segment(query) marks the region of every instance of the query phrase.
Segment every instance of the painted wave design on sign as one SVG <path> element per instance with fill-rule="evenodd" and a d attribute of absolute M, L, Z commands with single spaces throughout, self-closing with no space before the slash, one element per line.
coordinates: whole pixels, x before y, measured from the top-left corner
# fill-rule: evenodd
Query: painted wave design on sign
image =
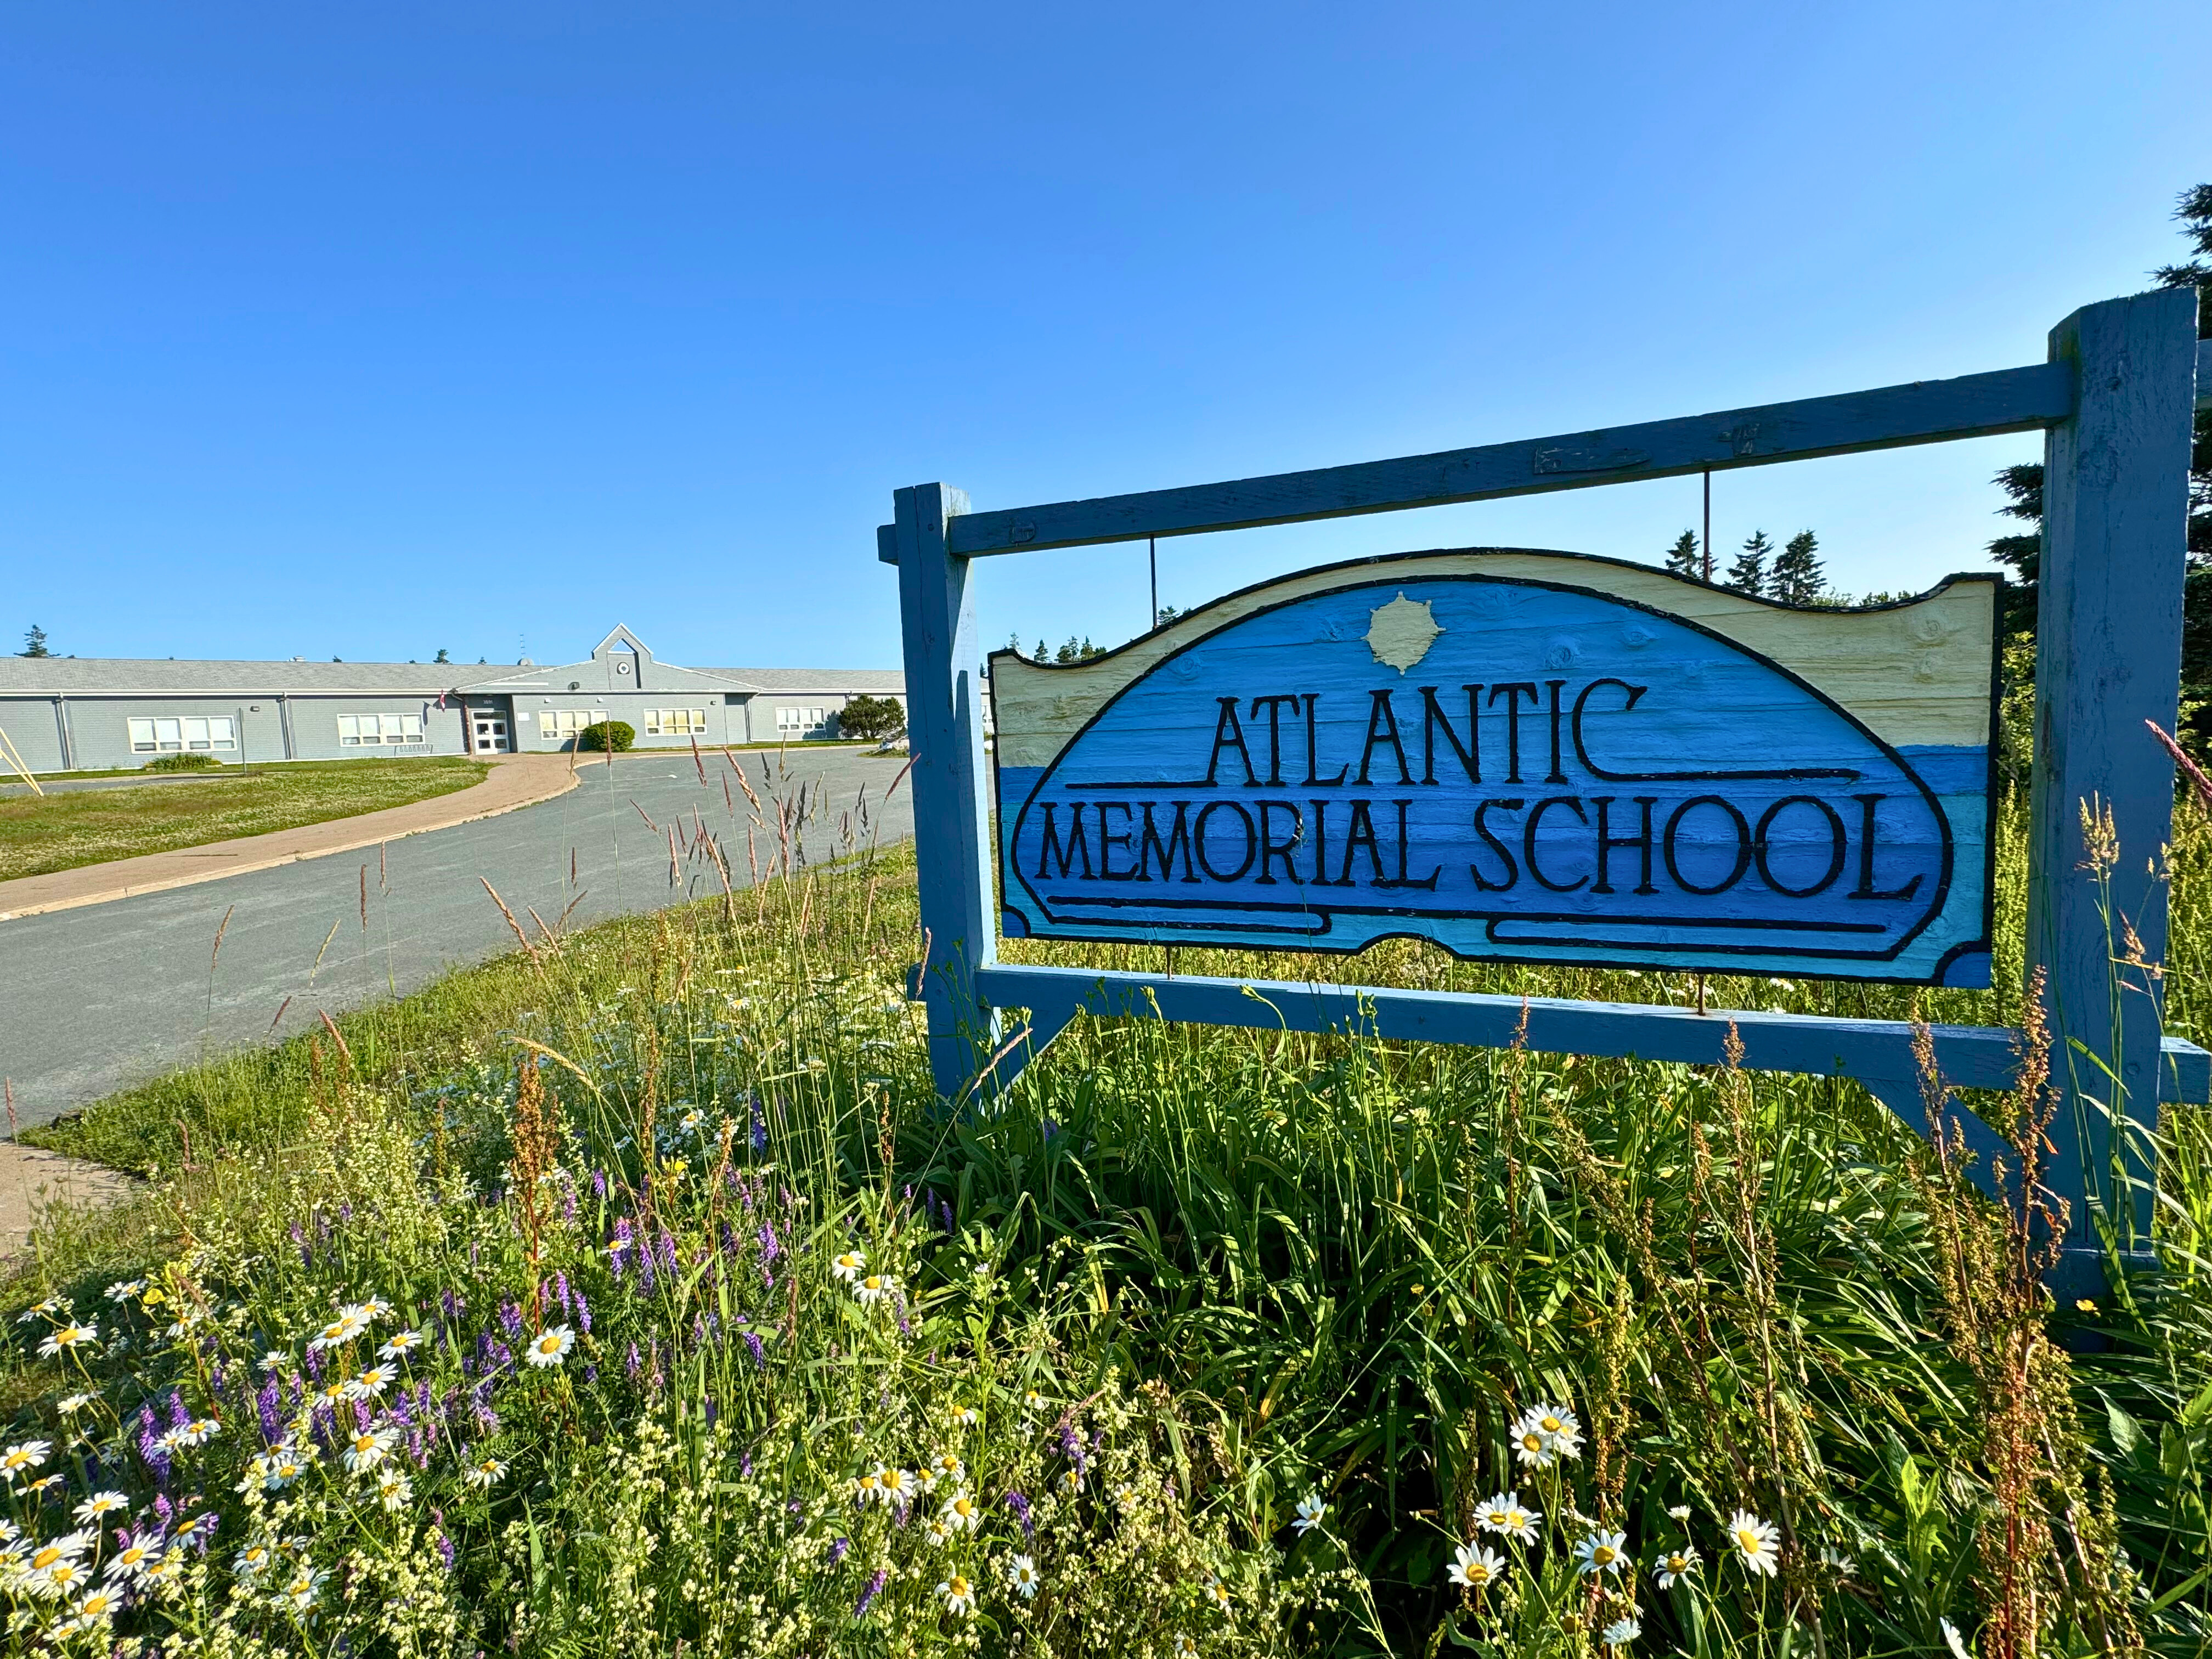
<path fill-rule="evenodd" d="M 1986 966 L 1979 902 L 1945 914 L 1961 850 L 1978 860 L 1986 825 L 1987 749 L 1924 744 L 1903 754 L 1782 665 L 1693 623 L 1590 589 L 1503 576 L 1405 574 L 1308 594 L 1243 617 L 1175 652 L 1114 696 L 1044 769 L 1004 767 L 999 779 L 1006 933 L 1354 951 L 1385 936 L 1416 934 L 1468 958 L 1719 966 L 1934 981 L 1960 954 Z"/>

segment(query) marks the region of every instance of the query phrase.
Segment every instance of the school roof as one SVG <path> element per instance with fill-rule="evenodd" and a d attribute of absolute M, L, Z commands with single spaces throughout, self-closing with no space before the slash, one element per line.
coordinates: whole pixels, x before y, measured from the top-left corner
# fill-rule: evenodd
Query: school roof
<path fill-rule="evenodd" d="M 434 696 L 459 692 L 557 692 L 576 681 L 580 688 L 751 694 L 903 695 L 903 674 L 898 670 L 693 669 L 654 660 L 641 688 L 609 683 L 602 659 L 563 665 L 422 664 L 0 656 L 0 696 L 143 695 L 255 696 L 286 694 Z"/>

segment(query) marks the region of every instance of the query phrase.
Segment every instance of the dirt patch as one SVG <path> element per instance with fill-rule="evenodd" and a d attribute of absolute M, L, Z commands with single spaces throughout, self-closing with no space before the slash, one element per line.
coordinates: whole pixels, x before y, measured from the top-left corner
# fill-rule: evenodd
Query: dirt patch
<path fill-rule="evenodd" d="M 0 1262 L 18 1256 L 27 1248 L 34 1224 L 47 1207 L 58 1202 L 74 1204 L 112 1202 L 127 1194 L 136 1185 L 130 1178 L 109 1168 L 9 1140 L 0 1140 Z"/>

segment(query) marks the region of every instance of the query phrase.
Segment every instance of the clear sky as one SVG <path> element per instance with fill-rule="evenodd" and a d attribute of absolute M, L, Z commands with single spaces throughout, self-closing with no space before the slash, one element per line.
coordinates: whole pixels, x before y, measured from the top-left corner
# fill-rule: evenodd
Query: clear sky
<path fill-rule="evenodd" d="M 574 659 L 617 620 L 678 663 L 853 667 L 897 662 L 896 574 L 872 557 L 894 486 L 943 478 L 990 508 L 1383 457 L 2039 362 L 2048 327 L 2079 304 L 2135 290 L 2185 250 L 2169 217 L 2178 192 L 2212 176 L 2212 4 L 2124 3 L 1115 5 L 135 5 L 86 0 L 0 9 L 0 642 L 42 623 L 57 651 L 88 655 Z M 1723 475 L 1715 483 L 1717 543 L 1815 528 L 1839 587 L 1902 590 L 1986 562 L 1996 466 L 2039 452 L 2014 438 Z M 1162 544 L 1162 599 L 1186 605 L 1274 572 L 1352 553 L 1496 542 L 1655 558 L 1697 513 L 1694 478 Z M 981 605 L 987 635 L 1121 640 L 1146 622 L 1142 544 L 990 561 Z"/>

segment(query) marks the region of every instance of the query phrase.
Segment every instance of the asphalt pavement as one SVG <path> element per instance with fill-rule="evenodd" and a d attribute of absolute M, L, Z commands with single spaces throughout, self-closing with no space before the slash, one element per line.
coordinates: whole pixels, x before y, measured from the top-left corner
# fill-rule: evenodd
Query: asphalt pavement
<path fill-rule="evenodd" d="M 908 791 L 902 783 L 885 799 L 904 759 L 859 750 L 708 754 L 703 784 L 690 755 L 623 754 L 568 793 L 502 816 L 405 837 L 376 848 L 292 863 L 201 884 L 0 922 L 0 1074 L 10 1081 L 20 1121 L 30 1126 L 198 1058 L 295 1034 L 331 1012 L 409 993 L 444 972 L 515 949 L 514 934 L 483 884 L 488 880 L 526 929 L 529 907 L 550 923 L 567 909 L 570 927 L 722 891 L 709 861 L 687 853 L 702 830 L 720 839 L 738 886 L 750 882 L 745 842 L 750 809 L 728 763 L 736 760 L 769 811 L 775 792 L 795 799 L 804 784 L 811 810 L 801 844 L 811 860 L 834 858 L 848 833 L 889 845 L 912 834 Z M 669 840 L 672 825 L 678 837 L 673 883 Z"/>

